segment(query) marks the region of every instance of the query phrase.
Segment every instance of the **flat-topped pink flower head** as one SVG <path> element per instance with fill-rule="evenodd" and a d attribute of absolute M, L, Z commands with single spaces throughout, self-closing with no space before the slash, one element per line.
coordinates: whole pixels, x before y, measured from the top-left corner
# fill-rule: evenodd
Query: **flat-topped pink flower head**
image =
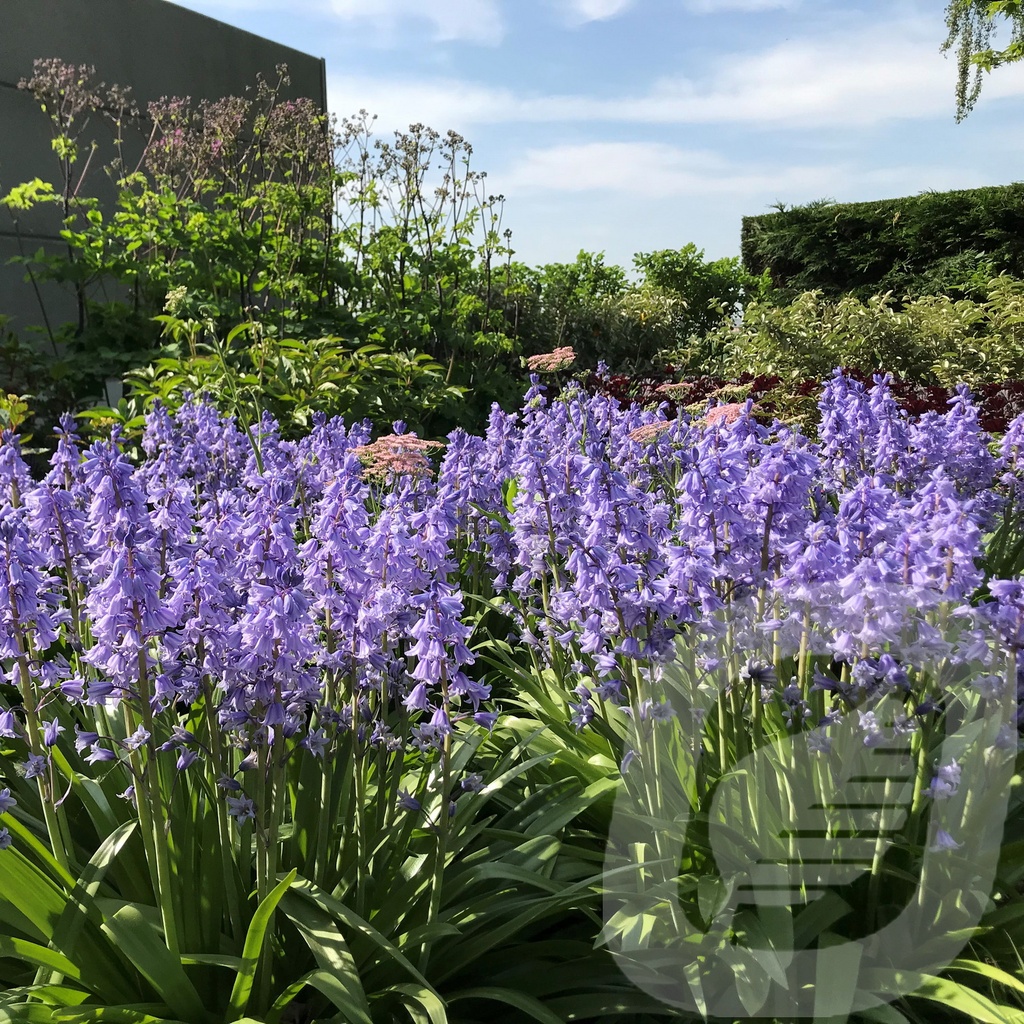
<path fill-rule="evenodd" d="M 413 433 L 383 436 L 370 444 L 359 446 L 352 450 L 364 465 L 363 476 L 367 479 L 384 479 L 393 475 L 430 475 L 433 469 L 426 455 L 430 450 L 443 447 L 443 442 L 421 439 Z"/>
<path fill-rule="evenodd" d="M 712 407 L 705 415 L 702 421 L 708 426 L 728 426 L 741 419 L 747 412 L 748 407 L 746 403 L 733 402 Z"/>
<path fill-rule="evenodd" d="M 692 390 L 693 384 L 686 381 L 680 382 L 667 382 L 660 385 L 655 389 L 657 393 L 670 398 L 682 397 Z"/>
<path fill-rule="evenodd" d="M 555 372 L 566 369 L 574 364 L 576 356 L 574 350 L 571 346 L 564 346 L 555 349 L 551 352 L 538 354 L 527 358 L 526 363 L 528 369 L 533 372 Z"/>
<path fill-rule="evenodd" d="M 646 444 L 655 440 L 659 437 L 675 424 L 675 420 L 668 420 L 651 423 L 643 425 L 632 430 L 628 435 L 631 440 L 640 444 Z"/>

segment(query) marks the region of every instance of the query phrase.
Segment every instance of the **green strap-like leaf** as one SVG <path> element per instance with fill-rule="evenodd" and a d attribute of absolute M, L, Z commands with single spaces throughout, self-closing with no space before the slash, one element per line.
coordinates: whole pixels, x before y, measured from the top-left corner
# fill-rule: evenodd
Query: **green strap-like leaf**
<path fill-rule="evenodd" d="M 984 1024 L 1024 1024 L 1024 1012 L 1012 1006 L 996 1003 L 978 992 L 947 979 L 926 975 L 917 975 L 906 978 L 909 983 L 917 983 L 912 998 L 927 1000 L 951 1007 L 974 1021 Z M 864 978 L 865 984 L 871 984 L 873 980 L 869 972 Z"/>
<path fill-rule="evenodd" d="M 563 1024 L 562 1019 L 554 1013 L 539 1000 L 529 994 L 511 989 L 489 986 L 485 986 L 458 992 L 449 998 L 449 1004 L 464 999 L 482 999 L 504 1003 L 514 1007 L 543 1024 Z"/>
<path fill-rule="evenodd" d="M 887 1004 L 858 1012 L 858 1017 L 863 1021 L 871 1022 L 871 1024 L 908 1024 L 908 1018 L 892 1006 Z"/>
<path fill-rule="evenodd" d="M 282 901 L 281 908 L 295 926 L 313 954 L 321 972 L 332 979 L 332 992 L 340 985 L 343 994 L 344 1006 L 335 995 L 321 989 L 340 1010 L 344 1010 L 352 1024 L 372 1024 L 369 1004 L 356 963 L 344 939 L 331 916 L 317 906 L 299 898 L 295 893 L 288 893 Z M 307 983 L 319 987 L 313 979 L 317 972 L 312 972 Z"/>
<path fill-rule="evenodd" d="M 186 966 L 197 965 L 218 966 L 238 972 L 243 964 L 243 959 L 237 956 L 212 954 L 192 953 L 180 955 L 181 963 Z"/>
<path fill-rule="evenodd" d="M 42 864 L 50 872 L 50 877 L 59 884 L 69 888 L 74 885 L 75 879 L 66 869 L 61 866 L 52 853 L 21 821 L 10 815 L 5 823 L 12 835 L 20 851 L 31 851 L 38 864 Z"/>
<path fill-rule="evenodd" d="M 137 827 L 137 821 L 133 820 L 120 826 L 104 840 L 86 866 L 65 905 L 52 937 L 53 946 L 74 957 L 82 972 L 82 978 L 87 987 L 106 1002 L 112 1004 L 130 1000 L 134 994 L 126 978 L 119 977 L 121 964 L 115 951 L 100 941 L 100 932 L 90 925 L 90 940 L 82 942 L 82 936 L 91 916 L 98 925 L 103 917 L 92 902 L 109 868 Z"/>
<path fill-rule="evenodd" d="M 136 967 L 175 1015 L 195 1024 L 208 1019 L 203 1003 L 176 956 L 170 952 L 160 934 L 136 905 L 124 905 L 103 923 L 102 929 L 118 946 L 121 951 Z"/>
<path fill-rule="evenodd" d="M 11 1003 L 0 1006 L 0 1024 L 54 1024 L 53 1008 L 41 1003 L 30 1002 L 28 1003 Z"/>
<path fill-rule="evenodd" d="M 236 975 L 229 1001 L 229 1020 L 236 1020 L 243 1015 L 247 1009 L 253 986 L 257 967 L 267 931 L 278 903 L 294 882 L 297 873 L 295 869 L 283 878 L 258 906 L 248 929 L 243 947 L 242 966 Z"/>
<path fill-rule="evenodd" d="M 429 986 L 425 987 L 404 983 L 393 987 L 392 991 L 399 995 L 417 1024 L 447 1024 L 448 1020 L 444 1004 L 438 995 Z"/>
<path fill-rule="evenodd" d="M 42 942 L 49 942 L 66 903 L 67 897 L 50 878 L 24 857 L 20 850 L 13 847 L 6 851 L 0 865 L 0 923 L 5 919 L 3 903 L 8 903 L 28 922 L 34 932 L 33 938 Z"/>
<path fill-rule="evenodd" d="M 410 974 L 421 985 L 432 991 L 431 987 L 422 975 L 394 944 L 356 913 L 306 879 L 297 880 L 293 888 L 297 893 L 312 901 L 324 911 L 370 940 Z"/>
<path fill-rule="evenodd" d="M 983 962 L 964 959 L 954 960 L 946 970 L 964 971 L 980 975 L 1008 988 L 1012 988 L 1019 992 L 1024 993 L 1024 982 L 1020 978 L 992 965 Z"/>
<path fill-rule="evenodd" d="M 64 1008 L 73 1007 L 86 1001 L 90 996 L 88 992 L 82 989 L 60 984 L 48 984 L 38 985 L 34 984 L 21 990 L 25 994 L 56 1008 Z"/>
<path fill-rule="evenodd" d="M 38 967 L 48 968 L 76 981 L 82 981 L 81 972 L 77 966 L 60 952 L 30 941 L 4 935 L 0 935 L 0 957 L 10 957 Z"/>
<path fill-rule="evenodd" d="M 282 992 L 273 1005 L 270 1020 L 277 1020 L 280 1011 L 287 1007 L 302 990 L 308 986 L 316 989 L 328 998 L 336 1008 L 343 1013 L 345 1024 L 373 1024 L 368 1011 L 363 1009 L 361 1003 L 366 1001 L 354 997 L 344 980 L 325 970 L 317 969 L 304 975 Z"/>
<path fill-rule="evenodd" d="M 168 1016 L 168 1008 L 159 1004 L 133 1004 L 122 1006 L 102 1006 L 72 1009 L 54 1011 L 53 1022 L 63 1024 L 137 1024 L 187 1024 Z"/>

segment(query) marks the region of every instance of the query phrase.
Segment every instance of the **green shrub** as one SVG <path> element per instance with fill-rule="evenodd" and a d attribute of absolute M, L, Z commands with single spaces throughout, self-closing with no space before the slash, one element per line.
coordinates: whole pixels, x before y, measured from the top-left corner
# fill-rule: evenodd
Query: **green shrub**
<path fill-rule="evenodd" d="M 155 397 L 166 407 L 176 409 L 188 394 L 207 394 L 255 423 L 265 411 L 282 424 L 284 434 L 294 436 L 309 430 L 315 414 L 342 415 L 350 422 L 366 418 L 382 423 L 402 419 L 415 431 L 422 431 L 432 414 L 461 399 L 462 389 L 445 383 L 443 368 L 423 352 L 388 350 L 373 341 L 355 346 L 333 335 L 314 339 L 277 337 L 254 321 L 238 325 L 220 341 L 212 325 L 168 315 L 160 317 L 181 355 L 165 357 L 126 376 L 132 399 L 145 405 Z"/>
<path fill-rule="evenodd" d="M 547 264 L 533 277 L 520 276 L 532 298 L 523 318 L 516 320 L 516 333 L 526 355 L 565 345 L 572 346 L 582 367 L 593 368 L 601 361 L 622 370 L 643 371 L 670 355 L 673 362 L 681 367 L 698 366 L 709 358 L 703 340 L 759 289 L 759 282 L 742 271 L 737 258 L 705 262 L 704 253 L 691 243 L 680 249 L 636 254 L 633 265 L 644 275 L 639 283 L 631 285 L 623 268 L 604 264 L 604 254 L 581 251 L 573 264 Z"/>
<path fill-rule="evenodd" d="M 971 384 L 1022 378 L 1024 368 L 1024 282 L 1003 276 L 990 280 L 983 302 L 932 295 L 913 300 L 898 309 L 892 295 L 873 296 L 865 302 L 851 295 L 830 301 L 819 292 L 806 292 L 784 307 L 757 300 L 747 306 L 742 324 L 722 328 L 713 336 L 724 348 L 723 369 L 726 374 L 773 374 L 796 380 L 828 376 L 837 365 L 868 371 L 885 370 L 910 380 L 949 387 L 963 380 Z"/>
<path fill-rule="evenodd" d="M 705 262 L 704 251 L 690 243 L 678 250 L 662 250 L 650 253 L 638 253 L 634 258 L 634 265 L 644 276 L 644 286 L 672 294 L 682 303 L 685 313 L 676 330 L 685 337 L 702 337 L 719 326 L 723 318 L 733 314 L 760 289 L 760 281 L 744 270 L 739 259 L 734 257 Z"/>

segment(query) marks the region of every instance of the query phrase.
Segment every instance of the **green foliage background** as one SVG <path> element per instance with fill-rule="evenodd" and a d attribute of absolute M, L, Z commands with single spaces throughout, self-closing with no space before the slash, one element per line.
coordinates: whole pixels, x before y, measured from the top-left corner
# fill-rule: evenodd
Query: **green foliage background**
<path fill-rule="evenodd" d="M 788 302 L 804 291 L 820 291 L 830 299 L 849 293 L 862 300 L 891 291 L 898 303 L 906 297 L 947 294 L 955 298 L 978 297 L 990 277 L 1003 273 L 1024 278 L 1024 183 L 1003 186 L 938 193 L 874 202 L 841 204 L 825 200 L 774 213 L 743 218 L 741 237 L 742 264 L 751 275 L 769 274 L 777 302 Z"/>

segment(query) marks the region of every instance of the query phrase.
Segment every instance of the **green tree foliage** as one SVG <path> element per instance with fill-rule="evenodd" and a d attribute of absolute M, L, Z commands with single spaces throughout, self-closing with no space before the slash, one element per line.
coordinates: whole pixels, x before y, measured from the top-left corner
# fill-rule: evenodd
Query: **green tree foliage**
<path fill-rule="evenodd" d="M 942 48 L 944 52 L 955 48 L 957 61 L 956 106 L 956 121 L 961 121 L 970 113 L 979 97 L 984 73 L 1002 65 L 1017 61 L 1024 57 L 1024 4 L 1019 0 L 950 0 L 946 13 L 947 38 Z M 1011 27 L 1011 39 L 1004 49 L 995 49 L 990 45 L 1000 22 Z"/>
<path fill-rule="evenodd" d="M 399 362 L 402 374 L 427 374 L 411 395 L 435 395 L 435 367 L 441 367 L 443 403 L 430 402 L 418 411 L 436 413 L 435 429 L 447 430 L 464 415 L 452 397 L 476 388 L 483 406 L 496 397 L 507 398 L 516 367 L 516 344 L 488 305 L 496 290 L 486 283 L 510 252 L 500 226 L 501 198 L 485 194 L 483 174 L 470 168 L 471 146 L 460 136 L 414 125 L 390 142 L 372 139 L 371 120 L 363 114 L 337 125 L 307 100 L 285 99 L 286 69 L 279 68 L 276 82 L 260 80 L 250 94 L 194 104 L 178 97 L 150 104 L 143 117 L 125 90 L 95 86 L 93 69 L 42 60 L 24 86 L 34 93 L 51 122 L 63 185 L 52 187 L 40 182 L 12 189 L 2 201 L 14 215 L 40 202 L 59 203 L 67 251 L 56 255 L 31 254 L 22 259 L 30 278 L 54 280 L 74 289 L 80 300 L 78 322 L 50 331 L 55 352 L 61 354 L 79 399 L 100 395 L 103 381 L 158 358 L 195 358 L 172 349 L 166 352 L 155 320 L 172 294 L 222 338 L 238 324 L 258 323 L 265 338 L 311 343 L 333 337 L 352 351 L 371 345 L 380 350 L 356 374 L 362 388 L 369 368 L 381 368 L 384 390 Z M 107 115 L 115 98 L 119 158 L 108 169 L 119 190 L 115 210 L 103 212 L 88 188 L 89 179 L 81 162 L 90 121 Z M 149 139 L 140 158 L 129 167 L 123 156 L 123 129 L 134 121 Z M 338 393 L 354 397 L 358 390 L 343 386 Z M 91 301 L 99 288 L 108 301 Z"/>
<path fill-rule="evenodd" d="M 757 278 L 745 271 L 737 257 L 706 261 L 702 250 L 691 243 L 680 249 L 636 254 L 633 265 L 645 276 L 637 294 L 643 297 L 650 320 L 656 323 L 659 311 L 663 325 L 659 359 L 687 372 L 703 373 L 721 360 L 721 328 L 730 324 L 747 302 L 767 288 L 767 277 Z"/>
<path fill-rule="evenodd" d="M 706 262 L 703 252 L 691 243 L 680 249 L 636 254 L 633 265 L 644 277 L 633 284 L 622 268 L 604 263 L 604 254 L 581 251 L 573 263 L 548 264 L 535 273 L 519 272 L 520 296 L 531 296 L 516 329 L 525 355 L 563 345 L 573 346 L 580 365 L 593 369 L 601 360 L 619 369 L 643 371 L 668 356 L 679 366 L 698 366 L 708 358 L 701 345 L 710 330 L 735 313 L 749 295 L 756 291 L 757 281 L 743 271 L 737 258 Z"/>
<path fill-rule="evenodd" d="M 678 298 L 684 306 L 683 322 L 679 328 L 689 336 L 702 336 L 721 322 L 722 318 L 735 312 L 752 289 L 756 289 L 757 282 L 745 273 L 737 256 L 706 262 L 704 252 L 691 243 L 678 250 L 662 250 L 650 253 L 639 253 L 634 258 L 634 265 L 643 275 L 643 285 L 648 289 L 662 291 Z"/>
<path fill-rule="evenodd" d="M 220 339 L 211 321 L 204 323 L 186 316 L 169 314 L 158 317 L 171 344 L 165 351 L 177 351 L 127 375 L 134 399 L 158 398 L 166 407 L 176 407 L 184 393 L 222 395 L 229 401 L 231 410 L 252 423 L 267 411 L 280 423 L 286 436 L 298 436 L 312 428 L 315 414 L 343 415 L 352 420 L 367 418 L 384 423 L 402 419 L 415 431 L 429 430 L 429 416 L 461 397 L 461 389 L 445 383 L 443 367 L 423 352 L 390 350 L 373 341 L 356 346 L 337 337 L 285 338 L 270 335 L 258 320 L 241 324 Z"/>
<path fill-rule="evenodd" d="M 544 265 L 540 271 L 539 318 L 533 328 L 534 340 L 530 347 L 540 351 L 567 345 L 573 347 L 581 358 L 591 363 L 608 356 L 617 346 L 615 317 L 614 312 L 618 301 L 628 290 L 629 285 L 625 271 L 621 267 L 604 264 L 604 253 L 591 253 L 581 250 L 573 263 L 556 263 Z"/>
<path fill-rule="evenodd" d="M 708 261 L 695 245 L 636 255 L 639 284 L 599 253 L 580 252 L 574 261 L 532 269 L 513 261 L 509 232 L 501 226 L 502 197 L 487 193 L 484 175 L 471 167 L 472 147 L 461 136 L 415 125 L 387 140 L 375 139 L 367 114 L 335 123 L 308 101 L 286 98 L 287 69 L 242 96 L 202 102 L 164 98 L 140 112 L 127 90 L 96 85 L 94 69 L 40 60 L 26 83 L 49 118 L 60 166 L 57 186 L 39 180 L 15 187 L 0 200 L 15 218 L 39 203 L 58 205 L 66 249 L 58 254 L 26 253 L 22 260 L 30 279 L 62 283 L 78 297 L 76 322 L 50 328 L 51 344 L 66 387 L 40 411 L 45 431 L 69 401 L 102 398 L 106 380 L 124 376 L 139 399 L 157 396 L 170 405 L 184 390 L 215 390 L 236 377 L 255 412 L 265 408 L 301 431 L 315 410 L 409 420 L 430 434 L 482 423 L 493 401 L 514 405 L 524 387 L 521 358 L 571 345 L 582 369 L 607 364 L 642 373 L 668 354 L 682 368 L 699 369 L 716 356 L 703 341 L 718 323 L 732 316 L 758 283 L 733 259 Z M 107 170 L 117 186 L 116 206 L 102 210 L 91 189 L 91 125 L 111 116 L 119 156 Z M 124 139 L 129 126 L 144 127 L 145 149 L 129 167 Z M 172 337 L 156 322 L 167 317 L 200 326 Z M 398 411 L 392 397 L 404 389 L 409 405 Z M 234 340 L 218 351 L 216 338 Z"/>

